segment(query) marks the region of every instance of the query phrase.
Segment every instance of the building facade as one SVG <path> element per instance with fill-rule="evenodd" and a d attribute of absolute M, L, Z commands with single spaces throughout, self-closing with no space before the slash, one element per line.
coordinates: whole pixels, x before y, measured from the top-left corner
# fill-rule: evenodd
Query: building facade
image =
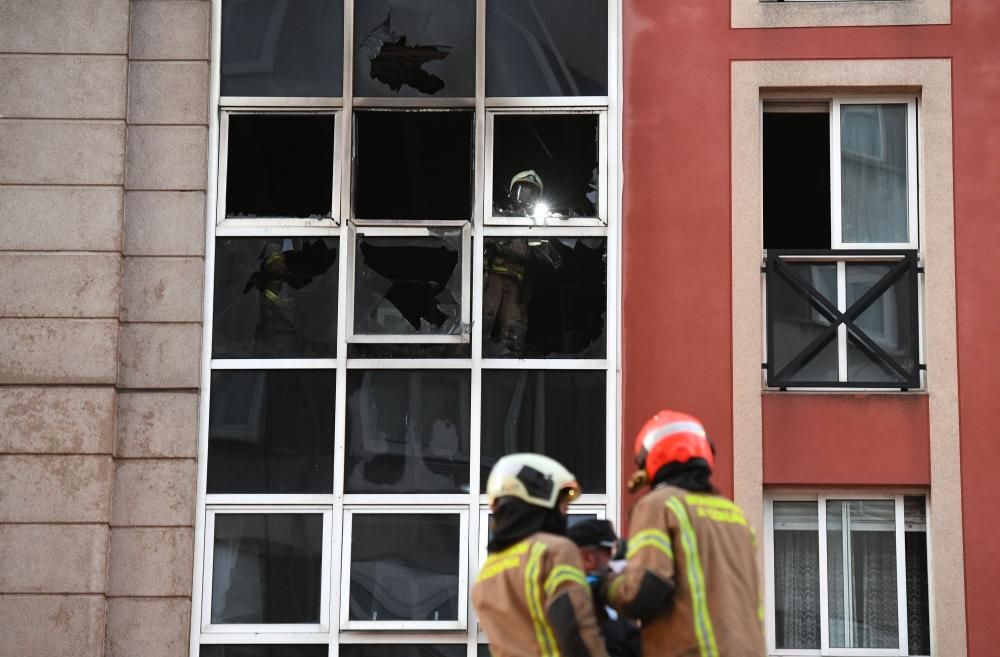
<path fill-rule="evenodd" d="M 1000 494 L 990 416 L 997 321 L 991 257 L 1000 244 L 990 201 L 1000 175 L 1000 125 L 990 101 L 1000 99 L 1000 9 L 987 0 L 716 0 L 686 4 L 597 0 L 8 0 L 0 2 L 0 422 L 0 656 L 472 657 L 488 650 L 467 595 L 489 538 L 484 475 L 507 451 L 543 451 L 567 463 L 585 488 L 574 515 L 605 517 L 627 528 L 633 435 L 650 414 L 667 406 L 700 416 L 718 448 L 716 484 L 743 506 L 760 539 L 769 655 L 994 655 Z"/>

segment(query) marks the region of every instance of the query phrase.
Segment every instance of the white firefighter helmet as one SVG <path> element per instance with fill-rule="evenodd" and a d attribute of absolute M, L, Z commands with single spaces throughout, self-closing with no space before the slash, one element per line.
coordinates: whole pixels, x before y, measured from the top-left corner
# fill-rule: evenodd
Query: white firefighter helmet
<path fill-rule="evenodd" d="M 488 478 L 486 491 L 489 505 L 493 506 L 500 497 L 513 497 L 534 505 L 549 509 L 555 509 L 563 493 L 570 502 L 578 497 L 581 490 L 574 474 L 557 461 L 547 456 L 531 453 L 516 453 L 502 457 L 493 467 Z"/>
<path fill-rule="evenodd" d="M 542 180 L 538 174 L 533 170 L 530 169 L 521 171 L 514 175 L 511 180 L 509 186 L 508 193 L 512 192 L 516 184 L 524 184 L 533 186 L 537 188 L 539 194 L 544 191 L 544 188 Z"/>

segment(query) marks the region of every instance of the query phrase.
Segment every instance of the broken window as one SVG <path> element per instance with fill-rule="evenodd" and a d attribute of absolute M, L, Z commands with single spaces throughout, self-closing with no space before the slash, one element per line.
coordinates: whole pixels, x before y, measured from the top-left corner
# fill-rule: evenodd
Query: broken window
<path fill-rule="evenodd" d="M 332 216 L 332 207 L 335 119 L 334 115 L 264 115 L 230 114 L 228 118 L 228 143 L 225 188 L 225 217 L 230 218 L 276 217 L 281 218 L 328 218 Z"/>
<path fill-rule="evenodd" d="M 415 96 L 470 97 L 475 96 L 475 13 L 476 3 L 469 0 L 369 0 L 354 4 L 355 48 L 354 96 L 362 97 Z"/>
<path fill-rule="evenodd" d="M 374 236 L 359 232 L 356 240 L 353 309 L 353 341 L 364 341 L 364 336 L 424 336 L 427 342 L 442 341 L 427 338 L 447 336 L 463 341 L 468 329 L 467 281 L 463 281 L 464 273 L 463 231 L 414 229 L 414 236 Z"/>
<path fill-rule="evenodd" d="M 378 370 L 351 370 L 348 374 L 345 479 L 344 487 L 346 493 L 467 493 L 469 478 L 469 442 L 471 395 L 470 372 L 446 369 L 418 370 Z"/>
<path fill-rule="evenodd" d="M 527 2 L 523 0 L 488 0 L 486 21 L 486 96 L 607 96 L 608 56 L 608 0 L 546 0 L 538 2 Z"/>
<path fill-rule="evenodd" d="M 216 358 L 334 358 L 336 354 L 338 275 L 338 248 L 336 239 L 315 237 L 218 238 L 216 244 L 212 356 Z"/>
<path fill-rule="evenodd" d="M 606 242 L 605 238 L 535 237 L 488 237 L 484 239 L 483 356 L 489 358 L 559 358 L 572 357 L 603 358 L 606 353 Z"/>
<path fill-rule="evenodd" d="M 473 111 L 355 111 L 354 173 L 354 216 L 359 219 L 382 220 L 467 220 L 472 216 L 473 157 Z"/>
<path fill-rule="evenodd" d="M 333 492 L 334 416 L 336 373 L 329 370 L 215 370 L 211 376 L 207 493 L 212 494 L 328 494 Z"/>
<path fill-rule="evenodd" d="M 340 97 L 342 93 L 343 67 L 343 0 L 222 0 L 222 27 L 221 96 L 296 97 Z"/>
<path fill-rule="evenodd" d="M 597 217 L 599 162 L 598 154 L 600 117 L 596 114 L 510 114 L 493 116 L 493 166 L 492 199 L 494 216 L 508 216 L 542 218 Z"/>

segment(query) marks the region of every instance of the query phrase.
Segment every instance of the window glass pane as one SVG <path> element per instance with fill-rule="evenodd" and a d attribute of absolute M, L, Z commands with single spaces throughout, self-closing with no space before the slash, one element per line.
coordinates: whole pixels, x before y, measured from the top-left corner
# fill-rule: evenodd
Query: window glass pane
<path fill-rule="evenodd" d="M 924 496 L 905 496 L 904 503 L 907 615 L 908 649 L 910 655 L 931 655 L 930 643 L 929 592 L 925 500 Z"/>
<path fill-rule="evenodd" d="M 216 242 L 213 335 L 213 358 L 249 357 L 262 358 L 334 358 L 336 353 L 338 274 L 338 244 L 336 239 L 312 237 L 280 238 L 219 238 Z"/>
<path fill-rule="evenodd" d="M 477 644 L 477 657 L 491 657 L 491 652 L 488 644 Z"/>
<path fill-rule="evenodd" d="M 599 517 L 594 513 L 578 513 L 571 510 L 567 517 L 567 527 L 571 527 L 580 522 L 587 520 L 597 519 Z M 493 532 L 494 528 L 493 521 L 493 514 L 490 512 L 487 516 L 487 541 L 489 542 L 493 540 Z"/>
<path fill-rule="evenodd" d="M 354 620 L 381 621 L 398 620 L 456 620 L 458 616 L 458 590 L 460 517 L 456 514 L 370 514 L 354 513 L 352 519 L 349 619 Z"/>
<path fill-rule="evenodd" d="M 466 330 L 461 321 L 462 271 L 460 260 L 463 251 L 460 231 L 439 231 L 435 235 L 423 237 L 370 237 L 358 234 L 356 242 L 354 309 L 354 332 L 358 334 L 379 335 L 456 335 Z"/>
<path fill-rule="evenodd" d="M 867 500 L 841 501 L 827 501 L 827 538 L 830 646 L 836 648 L 859 648 L 896 649 L 899 645 L 895 525 L 895 503 L 891 500 Z"/>
<path fill-rule="evenodd" d="M 493 175 L 493 211 L 496 216 L 522 216 L 596 217 L 598 196 L 598 144 L 599 116 L 592 114 L 546 114 L 542 115 L 499 115 L 494 118 Z M 515 180 L 525 180 L 524 171 L 533 171 L 542 190 L 535 191 L 521 188 L 532 180 L 514 185 Z"/>
<path fill-rule="evenodd" d="M 228 153 L 226 165 L 226 218 L 278 217 L 295 218 L 327 218 L 331 216 L 333 180 L 334 115 L 246 115 L 234 114 L 229 116 Z"/>
<path fill-rule="evenodd" d="M 897 278 L 894 283 L 870 304 L 854 322 L 884 352 L 884 356 L 873 351 L 850 333 L 847 348 L 848 376 L 850 381 L 894 382 L 905 381 L 904 377 L 885 361 L 885 355 L 909 373 L 915 369 L 917 354 L 917 344 L 913 339 L 916 308 L 912 307 L 912 278 L 904 275 Z M 894 263 L 878 264 L 859 264 L 847 263 L 846 268 L 847 302 L 848 308 L 862 297 L 893 268 Z"/>
<path fill-rule="evenodd" d="M 773 502 L 774 553 L 775 642 L 778 649 L 820 649 L 820 622 L 819 541 L 817 507 L 815 502 L 777 502 Z"/>
<path fill-rule="evenodd" d="M 396 370 L 353 370 L 348 373 L 345 486 L 347 493 L 451 493 L 468 492 L 471 391 L 469 371 L 441 370 L 408 371 Z"/>
<path fill-rule="evenodd" d="M 340 657 L 466 657 L 466 645 L 462 644 L 414 644 L 410 645 L 404 644 L 341 644 L 339 651 Z"/>
<path fill-rule="evenodd" d="M 348 343 L 347 348 L 348 358 L 410 359 L 415 358 L 423 359 L 438 358 L 471 358 L 471 345 L 468 341 L 463 343 L 422 344 L 416 343 Z"/>
<path fill-rule="evenodd" d="M 366 0 L 354 3 L 355 51 L 354 95 L 361 97 L 416 96 L 468 97 L 475 96 L 475 0 Z"/>
<path fill-rule="evenodd" d="M 605 453 L 606 373 L 602 371 L 557 371 L 493 370 L 482 372 L 482 493 L 490 470 L 501 456 L 514 452 L 536 452 L 555 458 L 576 475 L 584 493 L 605 493 Z"/>
<path fill-rule="evenodd" d="M 483 353 L 486 358 L 510 357 L 515 358 L 572 357 L 604 358 L 606 352 L 606 240 L 602 238 L 504 238 L 484 239 Z"/>
<path fill-rule="evenodd" d="M 343 0 L 222 0 L 222 35 L 221 96 L 267 96 L 338 97 L 342 95 L 343 46 Z"/>
<path fill-rule="evenodd" d="M 520 0 L 490 0 L 487 4 L 486 92 L 488 96 L 602 96 L 607 94 L 608 49 L 607 0 L 537 0 L 531 3 Z"/>
<path fill-rule="evenodd" d="M 471 218 L 473 171 L 472 155 L 473 145 L 473 112 L 462 110 L 434 111 L 412 111 L 358 110 L 354 112 L 355 130 L 354 158 L 355 162 L 354 216 L 361 219 L 408 220 L 465 220 Z"/>
<path fill-rule="evenodd" d="M 216 514 L 215 521 L 211 621 L 215 624 L 234 623 L 318 623 L 320 616 L 322 537 L 322 514 L 289 514 Z"/>
<path fill-rule="evenodd" d="M 257 493 L 261 494 L 332 493 L 335 387 L 336 375 L 335 371 L 313 370 L 286 371 L 278 370 L 251 371 L 217 370 L 212 372 L 211 383 L 207 493 Z"/>
<path fill-rule="evenodd" d="M 201 645 L 199 651 L 200 657 L 327 657 L 329 649 L 326 644 L 305 644 L 303 645 Z"/>
<path fill-rule="evenodd" d="M 848 243 L 896 243 L 908 241 L 907 209 L 907 106 L 903 104 L 842 105 L 841 121 L 842 217 L 842 240 Z"/>
<path fill-rule="evenodd" d="M 838 355 L 837 340 L 835 331 L 823 348 L 810 350 L 811 356 L 782 375 L 783 371 L 820 336 L 825 334 L 831 323 L 802 292 L 791 285 L 782 274 L 772 273 L 769 281 L 768 312 L 770 324 L 772 350 L 769 355 L 775 375 L 788 382 L 836 382 L 838 378 Z M 785 263 L 799 282 L 812 286 L 835 307 L 837 299 L 836 265 L 832 263 L 815 264 Z"/>

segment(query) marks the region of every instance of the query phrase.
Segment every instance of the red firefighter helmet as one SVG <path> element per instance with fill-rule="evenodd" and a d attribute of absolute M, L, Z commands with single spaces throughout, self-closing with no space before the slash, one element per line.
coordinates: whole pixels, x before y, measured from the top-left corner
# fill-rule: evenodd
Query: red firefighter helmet
<path fill-rule="evenodd" d="M 700 421 L 691 415 L 669 410 L 661 410 L 648 420 L 638 433 L 635 442 L 635 457 L 638 466 L 644 469 L 650 481 L 663 466 L 673 463 L 685 463 L 694 458 L 700 458 L 704 460 L 710 471 L 714 470 L 714 450 Z"/>

